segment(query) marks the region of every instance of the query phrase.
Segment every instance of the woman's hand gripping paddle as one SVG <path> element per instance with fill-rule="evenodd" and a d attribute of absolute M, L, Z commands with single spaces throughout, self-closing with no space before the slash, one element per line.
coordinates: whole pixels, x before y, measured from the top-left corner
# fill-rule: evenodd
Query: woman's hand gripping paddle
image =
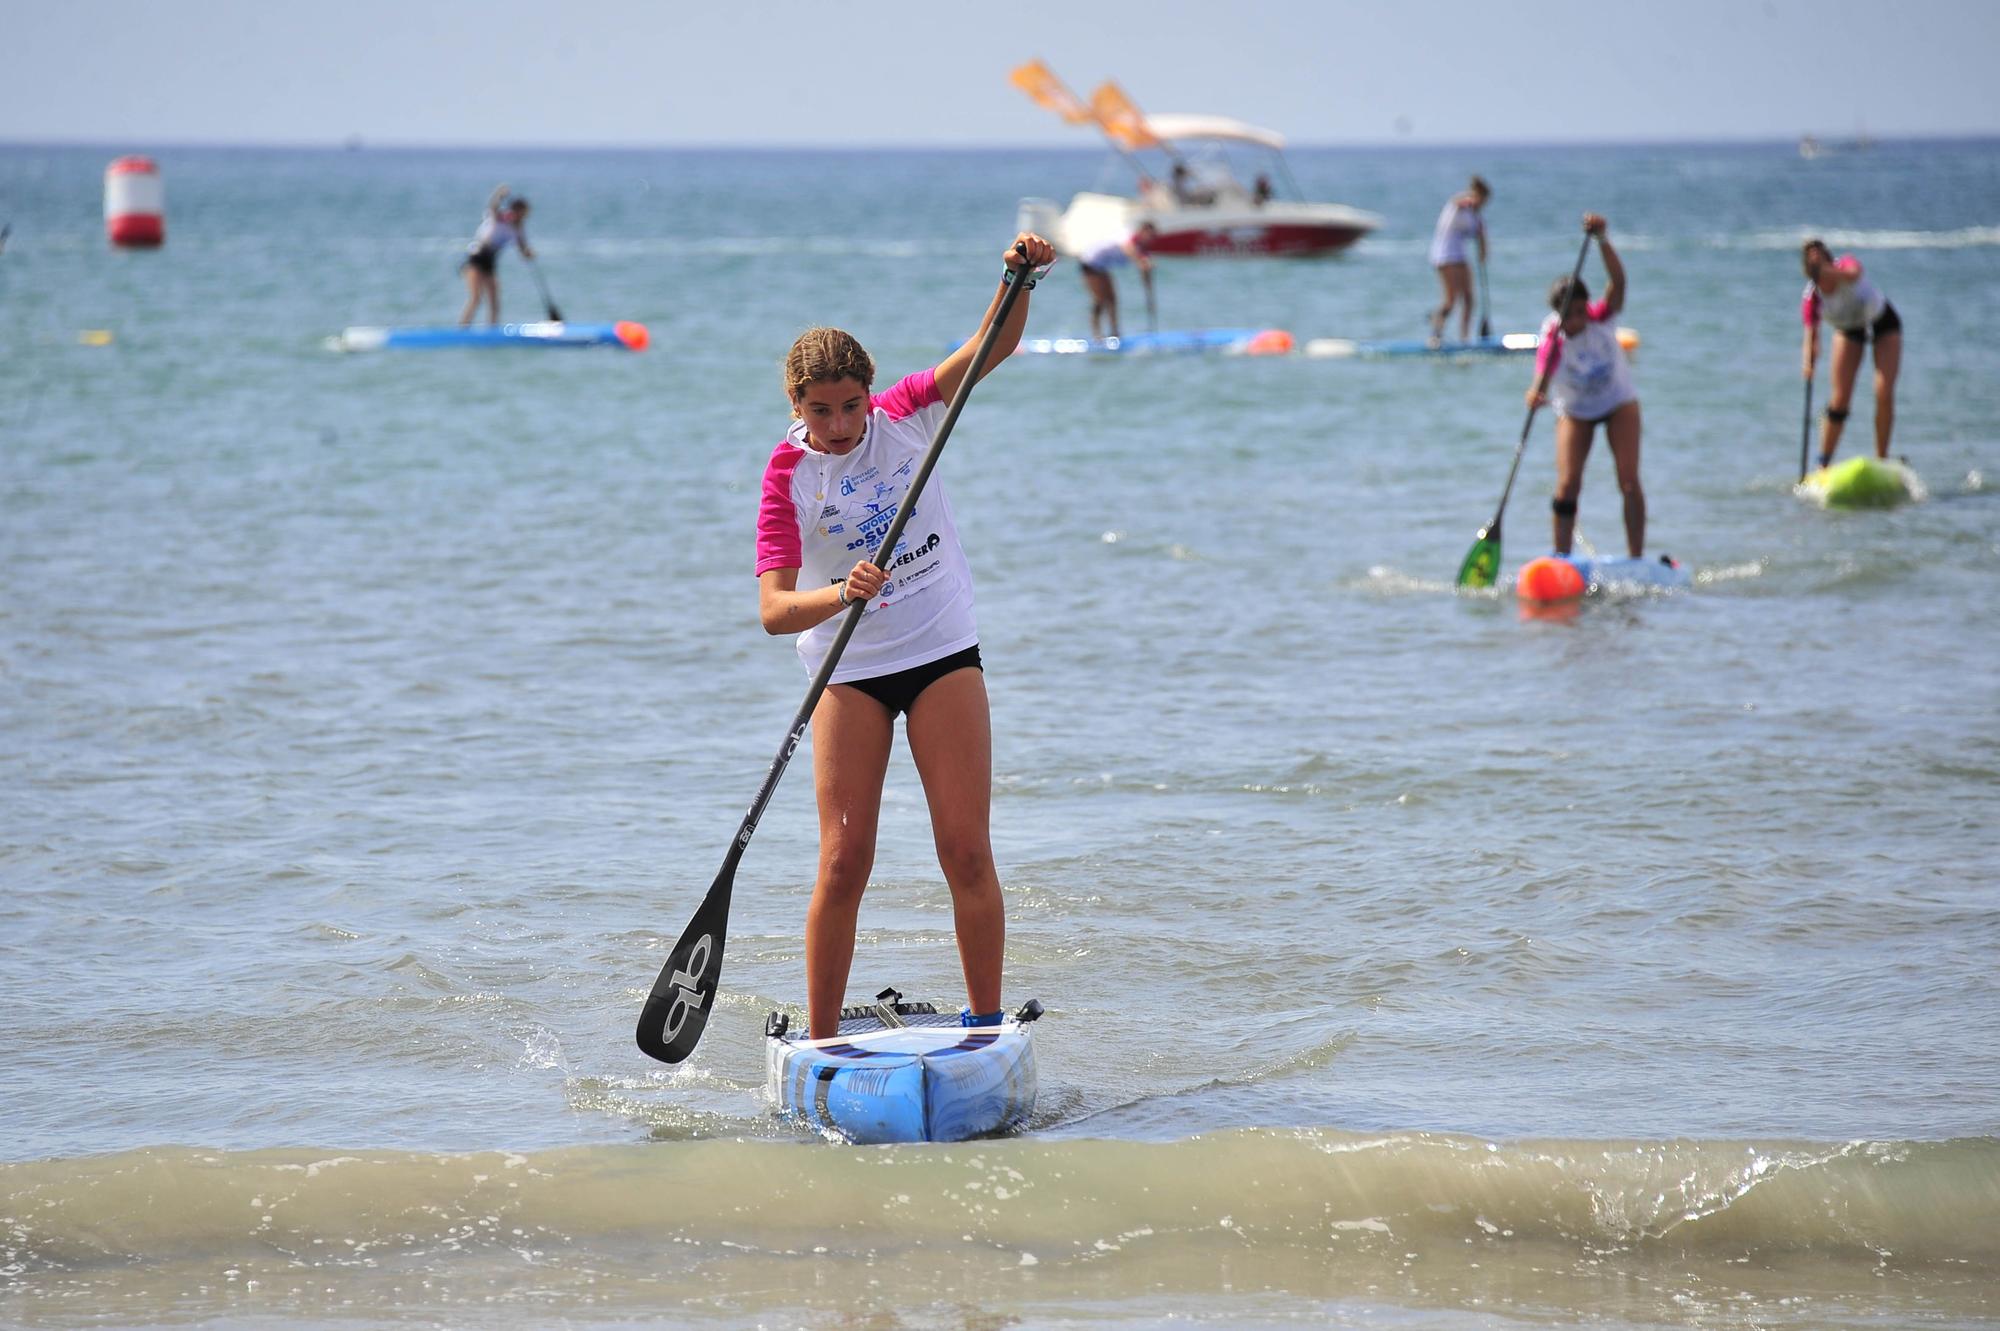
<path fill-rule="evenodd" d="M 812 714 L 865 609 L 866 603 L 858 599 L 850 607 L 754 799 L 728 848 L 720 871 L 662 967 L 641 1012 L 635 1036 L 641 1051 L 666 1063 L 679 1063 L 690 1055 L 700 1039 L 717 993 L 733 879 L 739 861 L 791 758 L 807 733 Z M 869 559 L 879 567 L 891 555 L 955 424 L 1023 288 L 1034 280 L 1025 247 L 1016 245 L 1023 264 L 1007 269 L 1005 292 L 890 525 Z"/>
<path fill-rule="evenodd" d="M 1492 521 L 1477 533 L 1475 541 L 1459 567 L 1455 585 L 1460 588 L 1490 588 L 1496 584 L 1501 557 L 1502 518 L 1538 408 L 1533 404 L 1528 409 L 1506 482 Z M 1570 295 L 1579 280 L 1593 234 L 1586 231 L 1576 262 L 1564 290 L 1562 310 L 1567 311 Z"/>
<path fill-rule="evenodd" d="M 563 322 L 563 317 L 551 298 L 537 261 L 524 256 L 534 277 L 544 303 L 548 321 L 558 323 Z"/>

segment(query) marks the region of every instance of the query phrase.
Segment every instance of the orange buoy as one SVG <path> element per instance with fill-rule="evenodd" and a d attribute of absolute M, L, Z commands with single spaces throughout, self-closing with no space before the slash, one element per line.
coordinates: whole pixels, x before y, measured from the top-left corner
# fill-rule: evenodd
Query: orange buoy
<path fill-rule="evenodd" d="M 1519 599 L 1543 603 L 1551 603 L 1577 599 L 1585 593 L 1585 583 L 1581 572 L 1569 560 L 1553 555 L 1536 558 L 1523 566 L 1517 578 L 1516 591 Z"/>
<path fill-rule="evenodd" d="M 1641 344 L 1641 338 L 1637 331 L 1631 328 L 1621 326 L 1616 329 L 1616 339 L 1620 348 L 1629 355 L 1636 352 Z"/>
<path fill-rule="evenodd" d="M 1293 336 L 1288 331 L 1280 329 L 1267 329 L 1260 332 L 1245 345 L 1245 355 L 1277 355 L 1288 354 L 1294 349 L 1295 343 Z"/>
<path fill-rule="evenodd" d="M 649 332 L 644 324 L 634 321 L 619 321 L 614 324 L 615 335 L 624 346 L 633 351 L 640 351 L 645 349 L 649 343 Z"/>
<path fill-rule="evenodd" d="M 113 161 L 106 169 L 104 193 L 104 213 L 109 243 L 118 248 L 155 248 L 164 242 L 164 187 L 157 166 L 152 159 L 142 156 L 124 156 Z"/>

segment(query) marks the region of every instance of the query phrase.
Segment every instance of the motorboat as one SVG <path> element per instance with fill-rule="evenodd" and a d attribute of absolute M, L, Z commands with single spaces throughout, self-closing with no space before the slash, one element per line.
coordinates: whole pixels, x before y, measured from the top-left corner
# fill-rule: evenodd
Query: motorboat
<path fill-rule="evenodd" d="M 1033 98 L 1072 123 L 1095 123 L 1139 178 L 1133 195 L 1090 190 L 1075 195 L 1066 208 L 1041 197 L 1021 201 L 1019 224 L 1046 236 L 1063 252 L 1076 256 L 1124 239 L 1148 221 L 1158 230 L 1148 252 L 1164 256 L 1221 255 L 1299 257 L 1336 253 L 1383 225 L 1382 216 L 1343 204 L 1307 201 L 1299 190 L 1284 157 L 1285 138 L 1278 132 L 1219 115 L 1145 114 L 1112 82 L 1099 87 L 1087 105 L 1070 93 L 1037 60 L 1014 71 L 1013 81 Z M 1247 168 L 1239 171 L 1237 159 L 1249 159 Z"/>

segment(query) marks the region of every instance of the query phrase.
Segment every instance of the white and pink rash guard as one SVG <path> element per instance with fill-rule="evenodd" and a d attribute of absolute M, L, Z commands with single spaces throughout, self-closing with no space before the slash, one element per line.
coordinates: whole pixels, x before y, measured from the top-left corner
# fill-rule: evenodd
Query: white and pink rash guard
<path fill-rule="evenodd" d="M 783 568 L 799 568 L 798 587 L 804 591 L 844 581 L 856 562 L 869 557 L 891 523 L 947 406 L 937 388 L 934 370 L 925 370 L 872 397 L 862 441 L 840 457 L 813 448 L 803 421 L 795 422 L 766 465 L 758 522 L 755 574 Z M 941 479 L 932 473 L 893 552 L 882 558 L 891 580 L 869 602 L 830 683 L 875 678 L 937 660 L 977 643 L 972 580 Z M 797 649 L 809 675 L 816 672 L 839 629 L 843 615 L 836 615 L 797 636 Z"/>
<path fill-rule="evenodd" d="M 1804 326 L 1813 327 L 1822 316 L 1838 331 L 1858 332 L 1868 327 L 1881 317 L 1887 306 L 1886 298 L 1875 284 L 1863 275 L 1859 260 L 1852 253 L 1835 260 L 1835 267 L 1841 272 L 1852 275 L 1854 280 L 1840 285 L 1833 293 L 1823 293 L 1814 281 L 1808 280 L 1802 299 L 1801 315 Z"/>
<path fill-rule="evenodd" d="M 1586 306 L 1589 321 L 1584 331 L 1572 339 L 1561 332 L 1559 318 L 1553 311 L 1543 321 L 1536 368 L 1538 379 L 1546 375 L 1550 393 L 1561 415 L 1589 421 L 1601 420 L 1637 396 L 1627 361 L 1618 341 L 1607 302 L 1600 300 Z"/>

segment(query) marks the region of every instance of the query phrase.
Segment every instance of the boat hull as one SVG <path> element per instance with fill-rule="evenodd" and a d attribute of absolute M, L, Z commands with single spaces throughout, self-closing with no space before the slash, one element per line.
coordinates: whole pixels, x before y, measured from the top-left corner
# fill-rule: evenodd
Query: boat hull
<path fill-rule="evenodd" d="M 1163 257 L 1310 257 L 1338 253 L 1381 226 L 1381 216 L 1341 204 L 1273 201 L 1260 206 L 1238 199 L 1212 205 L 1155 204 L 1124 196 L 1083 192 L 1060 213 L 1051 201 L 1023 199 L 1018 217 L 1021 227 L 1044 233 L 1062 252 L 1076 257 L 1127 237 L 1149 221 L 1157 230 L 1148 252 Z"/>

